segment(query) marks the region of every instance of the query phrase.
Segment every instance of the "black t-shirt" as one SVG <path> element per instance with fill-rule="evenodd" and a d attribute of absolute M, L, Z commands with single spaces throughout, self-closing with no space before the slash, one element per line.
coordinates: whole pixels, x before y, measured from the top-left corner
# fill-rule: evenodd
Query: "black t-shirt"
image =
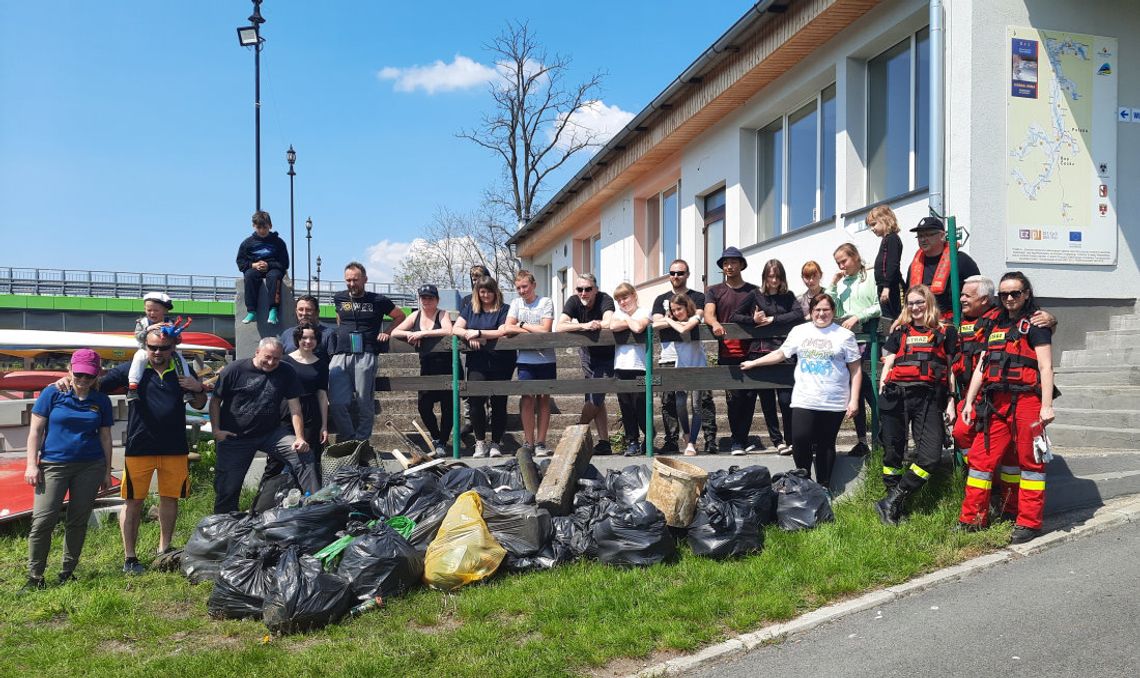
<path fill-rule="evenodd" d="M 966 253 L 958 252 L 957 256 L 958 264 L 959 281 L 963 281 L 972 276 L 980 274 L 980 270 L 972 258 Z M 938 263 L 941 257 L 941 253 L 933 256 L 923 256 L 923 274 L 921 283 L 928 286 L 933 282 Z M 949 282 L 947 282 L 947 289 L 940 294 L 935 295 L 940 311 L 946 313 L 952 311 L 952 300 Z M 909 279 L 909 272 L 906 288 L 908 289 L 919 283 Z"/>
<path fill-rule="evenodd" d="M 283 360 L 274 371 L 266 372 L 254 367 L 252 359 L 243 359 L 226 366 L 220 376 L 213 397 L 221 399 L 221 429 L 235 434 L 239 437 L 254 437 L 270 433 L 280 425 L 282 408 L 286 401 L 293 398 L 300 398 L 303 393 L 301 383 L 293 367 Z"/>
<path fill-rule="evenodd" d="M 600 290 L 597 294 L 592 308 L 585 307 L 577 296 L 570 297 L 563 306 L 562 313 L 582 324 L 596 320 L 601 321 L 605 312 L 614 312 L 616 309 L 613 298 Z M 610 362 L 614 360 L 615 346 L 591 346 L 579 350 L 583 362 L 588 361 L 592 363 L 605 362 Z"/>
<path fill-rule="evenodd" d="M 182 388 L 178 381 L 180 373 L 173 361 L 162 375 L 148 365 L 138 385 L 138 399 L 129 402 L 127 433 L 125 448 L 125 456 L 174 455 L 186 455 L 188 451 L 186 432 L 186 414 Z M 128 386 L 129 361 L 111 369 L 99 382 L 99 389 L 105 393 Z M 191 368 L 190 375 L 197 377 Z"/>
<path fill-rule="evenodd" d="M 308 364 L 301 363 L 287 353 L 282 360 L 293 368 L 301 385 L 301 394 L 300 398 L 303 417 L 306 429 L 319 428 L 321 420 L 317 391 L 324 390 L 327 394 L 328 386 L 328 380 L 329 362 L 327 358 L 319 358 L 316 362 Z M 291 428 L 291 416 L 286 406 L 283 410 L 282 422 Z M 306 441 L 312 444 L 317 441 Z"/>
<path fill-rule="evenodd" d="M 470 351 L 466 353 L 466 368 L 497 374 L 510 374 L 515 367 L 517 355 L 514 350 L 489 350 L 485 346 L 477 351 Z M 467 305 L 460 312 L 460 317 L 464 318 L 466 330 L 496 330 L 506 323 L 509 305 L 501 305 L 497 311 L 484 311 L 476 314 L 471 306 Z"/>
<path fill-rule="evenodd" d="M 359 297 L 352 297 L 346 289 L 335 294 L 333 300 L 339 322 L 336 334 L 336 354 L 352 353 L 350 334 L 359 331 L 362 335 L 364 353 L 377 353 L 380 347 L 377 337 L 381 330 L 384 316 L 396 308 L 394 303 L 384 295 L 367 291 Z"/>
<path fill-rule="evenodd" d="M 752 283 L 745 282 L 739 287 L 734 288 L 725 283 L 719 283 L 706 288 L 706 303 L 714 303 L 716 307 L 716 320 L 721 323 L 734 323 L 753 326 L 752 312 L 757 304 L 753 292 L 760 288 Z M 742 358 L 746 356 L 751 340 L 740 340 L 722 339 L 718 347 L 719 358 Z"/>
<path fill-rule="evenodd" d="M 660 295 L 655 299 L 651 308 L 651 316 L 661 314 L 659 315 L 667 316 L 666 310 L 668 301 L 676 294 L 671 290 Z M 702 312 L 705 304 L 705 294 L 696 290 L 686 289 L 683 293 L 692 300 L 697 310 Z"/>

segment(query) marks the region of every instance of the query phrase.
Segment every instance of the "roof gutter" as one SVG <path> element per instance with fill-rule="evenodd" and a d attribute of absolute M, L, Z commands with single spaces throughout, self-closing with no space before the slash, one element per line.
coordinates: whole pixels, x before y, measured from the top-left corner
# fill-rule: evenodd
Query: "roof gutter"
<path fill-rule="evenodd" d="M 733 51 L 733 43 L 779 0 L 762 0 L 754 5 L 640 112 L 616 134 L 544 205 L 542 209 L 519 228 L 507 241 L 507 246 L 517 246 L 521 239 L 538 228 L 546 216 L 562 203 L 576 184 L 592 179 L 592 173 L 601 165 L 608 164 L 607 158 L 625 149 L 627 139 L 637 133 L 647 131 L 644 123 L 655 113 L 665 107 L 672 98 L 685 87 L 702 82 L 705 69 L 724 52 Z M 793 0 L 786 0 L 779 8 L 782 12 Z"/>

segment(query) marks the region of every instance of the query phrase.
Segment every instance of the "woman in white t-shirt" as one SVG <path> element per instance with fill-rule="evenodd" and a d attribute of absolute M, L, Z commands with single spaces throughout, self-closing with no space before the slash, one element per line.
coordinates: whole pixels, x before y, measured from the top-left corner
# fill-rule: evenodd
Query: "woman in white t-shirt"
<path fill-rule="evenodd" d="M 610 327 L 615 332 L 628 331 L 636 335 L 643 333 L 652 320 L 647 310 L 638 306 L 638 299 L 635 289 L 628 283 L 620 283 L 612 295 L 618 307 L 611 319 Z M 618 393 L 618 399 L 627 447 L 624 456 L 630 457 L 644 454 L 640 440 L 641 433 L 645 431 L 646 405 L 644 390 L 631 393 Z M 646 347 L 642 338 L 632 337 L 631 343 L 616 345 L 614 362 L 615 376 L 620 380 L 632 380 L 645 375 Z"/>
<path fill-rule="evenodd" d="M 519 296 L 511 302 L 505 324 L 498 329 L 507 337 L 530 333 L 548 333 L 552 331 L 554 312 L 552 299 L 537 295 L 536 279 L 529 271 L 521 270 L 515 276 L 515 287 Z M 524 434 L 524 447 L 532 449 L 535 457 L 549 456 L 550 452 L 546 445 L 546 438 L 549 426 L 551 408 L 549 395 L 523 395 L 520 399 L 520 412 Z M 556 379 L 556 357 L 554 349 L 520 350 L 516 355 L 519 381 Z"/>
<path fill-rule="evenodd" d="M 858 408 L 861 379 L 861 354 L 853 333 L 835 323 L 835 303 L 829 295 L 820 292 L 810 302 L 811 323 L 794 326 L 780 349 L 758 359 L 741 363 L 741 370 L 779 363 L 798 355 L 792 399 L 793 421 L 793 457 L 797 468 L 810 470 L 814 456 L 816 481 L 825 487 L 829 487 L 835 456 L 835 442 L 842 420 L 854 416 Z"/>
<path fill-rule="evenodd" d="M 699 337 L 691 337 L 690 332 L 700 324 L 695 304 L 687 294 L 675 294 L 668 302 L 669 314 L 654 323 L 654 328 L 665 329 L 672 329 L 680 335 L 680 340 L 673 342 L 676 356 L 675 366 L 679 368 L 690 367 L 707 367 L 707 358 Z M 684 456 L 696 456 L 695 442 L 701 427 L 702 419 L 698 405 L 703 395 L 703 391 L 675 391 L 677 418 L 681 429 L 688 441 Z M 691 422 L 688 415 L 691 410 L 692 414 Z"/>

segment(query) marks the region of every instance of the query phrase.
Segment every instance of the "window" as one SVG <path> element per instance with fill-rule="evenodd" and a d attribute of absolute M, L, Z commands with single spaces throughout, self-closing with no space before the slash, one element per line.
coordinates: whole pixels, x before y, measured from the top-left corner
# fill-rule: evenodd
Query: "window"
<path fill-rule="evenodd" d="M 667 274 L 669 264 L 679 256 L 679 210 L 678 185 L 674 185 L 665 191 L 651 196 L 646 201 L 646 233 L 645 250 L 647 255 L 646 277 L 655 277 Z"/>
<path fill-rule="evenodd" d="M 600 234 L 591 240 L 591 244 L 592 256 L 591 260 L 594 268 L 593 272 L 597 280 L 597 284 L 601 287 L 602 283 L 601 248 L 601 240 Z"/>
<path fill-rule="evenodd" d="M 706 287 L 722 281 L 716 262 L 724 250 L 725 240 L 726 190 L 722 188 L 704 197 L 704 261 L 705 265 L 703 282 Z"/>
<path fill-rule="evenodd" d="M 835 126 L 835 88 L 833 84 L 820 92 L 816 97 L 758 131 L 758 182 L 757 243 L 834 216 L 835 212 Z"/>
<path fill-rule="evenodd" d="M 924 28 L 869 61 L 867 72 L 867 149 L 868 203 L 878 202 L 928 185 L 929 139 L 929 30 Z"/>

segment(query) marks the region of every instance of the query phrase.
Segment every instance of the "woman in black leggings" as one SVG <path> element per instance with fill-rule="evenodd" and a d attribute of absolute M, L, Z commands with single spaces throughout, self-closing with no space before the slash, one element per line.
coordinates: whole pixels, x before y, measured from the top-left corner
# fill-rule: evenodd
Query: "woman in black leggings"
<path fill-rule="evenodd" d="M 504 336 L 499 328 L 505 324 L 509 308 L 503 302 L 502 292 L 492 277 L 482 277 L 475 283 L 471 304 L 464 307 L 453 325 L 453 332 L 467 343 L 466 366 L 468 381 L 509 381 L 515 368 L 516 351 L 489 350 L 486 343 Z M 506 429 L 507 399 L 505 395 L 469 396 L 472 429 L 475 439 L 474 457 L 481 458 L 486 456 L 497 457 L 502 455 L 502 440 Z M 489 397 L 490 403 L 490 446 L 485 442 L 488 426 L 486 406 Z"/>
<path fill-rule="evenodd" d="M 407 317 L 391 334 L 392 338 L 402 339 L 418 349 L 422 339 L 435 336 L 449 336 L 452 332 L 452 324 L 448 313 L 439 307 L 439 293 L 435 285 L 427 284 L 419 287 L 418 294 L 421 308 Z M 450 436 L 453 423 L 453 404 L 451 392 L 446 390 L 420 391 L 417 401 L 419 415 L 432 438 L 432 448 L 428 454 L 442 458 L 446 453 L 445 446 Z M 452 358 L 450 352 L 419 351 L 420 375 L 450 375 Z M 433 407 L 437 401 L 440 405 L 440 418 L 436 420 Z"/>

